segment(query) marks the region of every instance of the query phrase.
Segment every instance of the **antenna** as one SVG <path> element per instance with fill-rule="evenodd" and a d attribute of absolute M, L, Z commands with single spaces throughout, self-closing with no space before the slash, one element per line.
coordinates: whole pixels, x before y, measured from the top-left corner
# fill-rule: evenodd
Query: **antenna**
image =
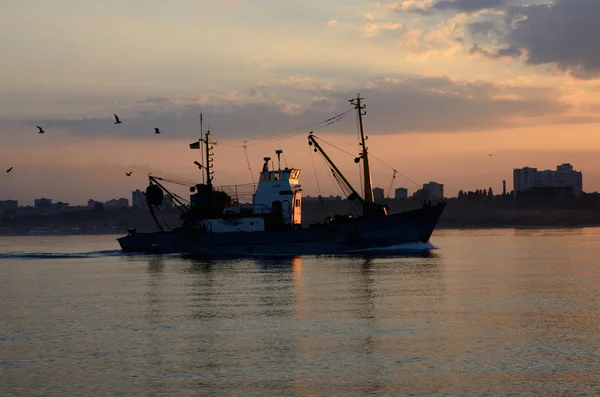
<path fill-rule="evenodd" d="M 269 157 L 265 157 L 262 159 L 266 162 L 263 165 L 262 173 L 263 172 L 267 172 L 269 171 L 268 166 L 268 162 L 272 159 Z"/>
<path fill-rule="evenodd" d="M 278 169 L 281 170 L 280 165 L 280 156 L 283 152 L 283 150 L 279 149 L 275 151 L 277 152 L 276 153 L 278 158 Z"/>

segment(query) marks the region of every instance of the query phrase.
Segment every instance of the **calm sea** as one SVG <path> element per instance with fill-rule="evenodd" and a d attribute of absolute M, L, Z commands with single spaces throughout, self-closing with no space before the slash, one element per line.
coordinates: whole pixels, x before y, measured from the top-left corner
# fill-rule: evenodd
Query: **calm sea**
<path fill-rule="evenodd" d="M 302 257 L 278 260 L 250 259 L 207 262 L 172 256 L 121 255 L 114 236 L 40 237 L 0 237 L 0 396 L 463 396 L 553 396 L 600 395 L 600 229 L 506 230 L 437 231 L 431 241 L 436 248 L 430 255 L 402 255 L 339 257 Z"/>

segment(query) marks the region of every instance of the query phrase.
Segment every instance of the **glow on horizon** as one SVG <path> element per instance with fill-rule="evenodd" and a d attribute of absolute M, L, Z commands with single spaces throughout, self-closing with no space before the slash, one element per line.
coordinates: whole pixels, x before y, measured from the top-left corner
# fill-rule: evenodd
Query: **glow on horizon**
<path fill-rule="evenodd" d="M 69 0 L 47 2 L 0 0 L 3 10 L 0 18 L 5 34 L 0 37 L 3 60 L 0 69 L 0 167 L 15 166 L 14 172 L 4 177 L 1 199 L 15 199 L 27 203 L 40 196 L 81 204 L 92 198 L 129 197 L 132 189 L 145 187 L 147 172 L 192 178 L 198 174 L 191 163 L 196 153 L 186 148 L 197 122 L 190 114 L 209 108 L 226 122 L 228 109 L 252 103 L 263 105 L 265 113 L 229 123 L 226 132 L 213 125 L 215 134 L 237 133 L 236 137 L 255 137 L 253 130 L 267 129 L 268 109 L 278 112 L 269 123 L 285 130 L 332 116 L 349 93 L 368 88 L 366 129 L 371 133 L 370 146 L 373 153 L 420 184 L 433 180 L 444 183 L 449 196 L 461 189 L 499 188 L 503 178 L 512 185 L 512 168 L 524 166 L 551 168 L 568 161 L 584 173 L 584 191 L 600 190 L 600 172 L 594 159 L 600 149 L 596 111 L 600 108 L 599 79 L 581 79 L 560 71 L 554 64 L 527 65 L 523 57 L 491 57 L 472 51 L 469 23 L 494 16 L 494 12 L 449 12 L 425 15 L 406 12 L 411 7 L 429 7 L 436 1 L 376 2 L 356 0 L 290 2 L 228 0 L 203 1 L 181 0 L 167 3 L 150 0 L 93 2 Z M 218 147 L 215 165 L 220 184 L 244 183 L 250 180 L 241 148 Z M 305 136 L 280 142 L 288 157 L 304 169 L 302 181 L 306 194 L 317 195 L 314 173 L 305 148 Z M 475 127 L 461 130 L 461 122 L 443 111 L 452 96 L 490 111 L 489 126 L 472 116 Z M 115 111 L 145 126 L 155 123 L 166 131 L 159 137 L 148 137 L 126 125 L 115 135 L 110 119 Z M 346 150 L 356 151 L 352 122 L 323 132 Z M 384 168 L 373 170 L 374 184 L 387 189 L 391 174 Z M 277 148 L 263 146 L 250 149 L 256 170 L 263 155 Z M 42 136 L 35 133 L 35 124 L 50 119 L 54 128 Z M 401 109 L 409 109 L 417 102 L 423 115 L 409 121 Z M 352 165 L 341 165 L 352 179 L 358 177 Z M 495 42 L 487 36 L 479 36 L 485 49 Z M 417 187 L 411 182 L 396 178 L 396 186 Z M 106 119 L 105 132 L 98 128 L 98 119 Z M 312 114 L 311 119 L 292 119 L 302 113 Z M 123 178 L 124 172 L 133 170 L 135 177 Z M 81 119 L 75 132 L 72 119 Z M 375 102 L 386 111 L 378 114 Z M 334 188 L 322 194 L 337 194 Z"/>

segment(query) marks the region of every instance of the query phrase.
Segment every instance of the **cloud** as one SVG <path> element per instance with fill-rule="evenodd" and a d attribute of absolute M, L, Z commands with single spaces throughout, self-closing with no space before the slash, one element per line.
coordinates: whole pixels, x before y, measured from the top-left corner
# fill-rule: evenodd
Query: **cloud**
<path fill-rule="evenodd" d="M 377 35 L 380 31 L 387 30 L 392 31 L 401 28 L 402 24 L 390 22 L 389 21 L 385 22 L 381 22 L 370 22 L 365 24 L 363 28 L 363 37 L 373 37 Z"/>
<path fill-rule="evenodd" d="M 600 1 L 594 0 L 560 0 L 555 3 L 548 3 L 525 7 L 521 7 L 513 11 L 514 18 L 519 18 L 515 23 L 513 29 L 503 38 L 509 45 L 523 49 L 528 54 L 526 62 L 531 65 L 556 64 L 558 68 L 578 78 L 584 79 L 600 77 L 600 53 L 598 49 L 597 39 L 600 35 Z"/>
<path fill-rule="evenodd" d="M 373 82 L 360 92 L 366 97 L 369 112 L 368 127 L 370 133 L 388 133 L 478 131 L 515 127 L 540 122 L 540 118 L 566 116 L 572 107 L 561 100 L 561 92 L 555 89 L 523 86 L 504 86 L 486 82 L 456 81 L 446 77 L 416 77 L 412 78 L 382 78 Z M 249 95 L 231 95 L 236 99 L 198 104 L 187 98 L 150 98 L 133 103 L 131 108 L 122 116 L 123 124 L 113 125 L 112 117 L 44 120 L 28 120 L 33 124 L 43 125 L 47 131 L 65 131 L 78 137 L 111 136 L 132 139 L 158 139 L 152 132 L 155 126 L 161 129 L 160 139 L 195 139 L 199 136 L 198 117 L 201 111 L 204 115 L 204 122 L 210 125 L 216 140 L 245 139 L 290 131 L 328 118 L 349 109 L 348 100 L 356 95 L 356 91 L 325 89 L 315 87 L 289 88 L 305 95 L 294 100 L 286 100 L 270 94 L 267 98 Z M 328 127 L 329 131 L 353 131 L 353 117 L 348 117 L 343 121 Z"/>
<path fill-rule="evenodd" d="M 471 19 L 466 21 L 467 30 L 474 42 L 472 46 L 468 47 L 471 54 L 479 54 L 491 59 L 525 56 L 522 59 L 529 65 L 556 65 L 557 69 L 579 79 L 600 78 L 600 53 L 595 39 L 600 36 L 600 0 L 559 0 L 553 1 L 531 0 L 442 0 L 425 7 L 396 7 L 395 12 L 415 12 L 429 16 L 451 11 L 458 15 L 469 15 Z M 494 50 L 482 49 L 483 44 L 496 46 Z"/>
<path fill-rule="evenodd" d="M 421 24 L 419 20 L 413 21 L 413 23 L 402 28 L 399 32 L 397 44 L 410 53 L 409 57 L 425 59 L 429 56 L 435 54 L 440 54 L 450 56 L 460 51 L 464 48 L 464 43 L 462 38 L 464 31 L 463 27 L 468 19 L 464 14 L 460 14 L 431 26 L 425 27 Z"/>
<path fill-rule="evenodd" d="M 478 12 L 483 10 L 496 9 L 502 9 L 517 2 L 519 0 L 442 0 L 425 7 L 412 6 L 410 7 L 399 7 L 395 9 L 399 12 L 414 12 L 426 15 L 433 14 L 439 12 L 447 12 L 472 13 Z"/>
<path fill-rule="evenodd" d="M 485 20 L 483 21 L 476 21 L 472 22 L 467 25 L 469 31 L 472 36 L 487 36 L 493 33 L 498 33 L 499 28 L 495 21 Z"/>
<path fill-rule="evenodd" d="M 476 54 L 482 55 L 487 58 L 492 59 L 511 58 L 515 58 L 521 56 L 523 51 L 516 47 L 509 47 L 501 48 L 495 51 L 491 51 L 481 48 L 477 43 L 470 48 L 469 53 L 473 55 Z"/>

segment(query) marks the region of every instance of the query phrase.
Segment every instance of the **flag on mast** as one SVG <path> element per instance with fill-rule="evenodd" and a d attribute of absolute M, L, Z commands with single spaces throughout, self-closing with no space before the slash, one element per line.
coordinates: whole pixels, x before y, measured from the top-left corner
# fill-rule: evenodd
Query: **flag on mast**
<path fill-rule="evenodd" d="M 190 149 L 200 149 L 200 142 L 198 141 L 193 143 L 192 143 L 189 145 Z"/>

